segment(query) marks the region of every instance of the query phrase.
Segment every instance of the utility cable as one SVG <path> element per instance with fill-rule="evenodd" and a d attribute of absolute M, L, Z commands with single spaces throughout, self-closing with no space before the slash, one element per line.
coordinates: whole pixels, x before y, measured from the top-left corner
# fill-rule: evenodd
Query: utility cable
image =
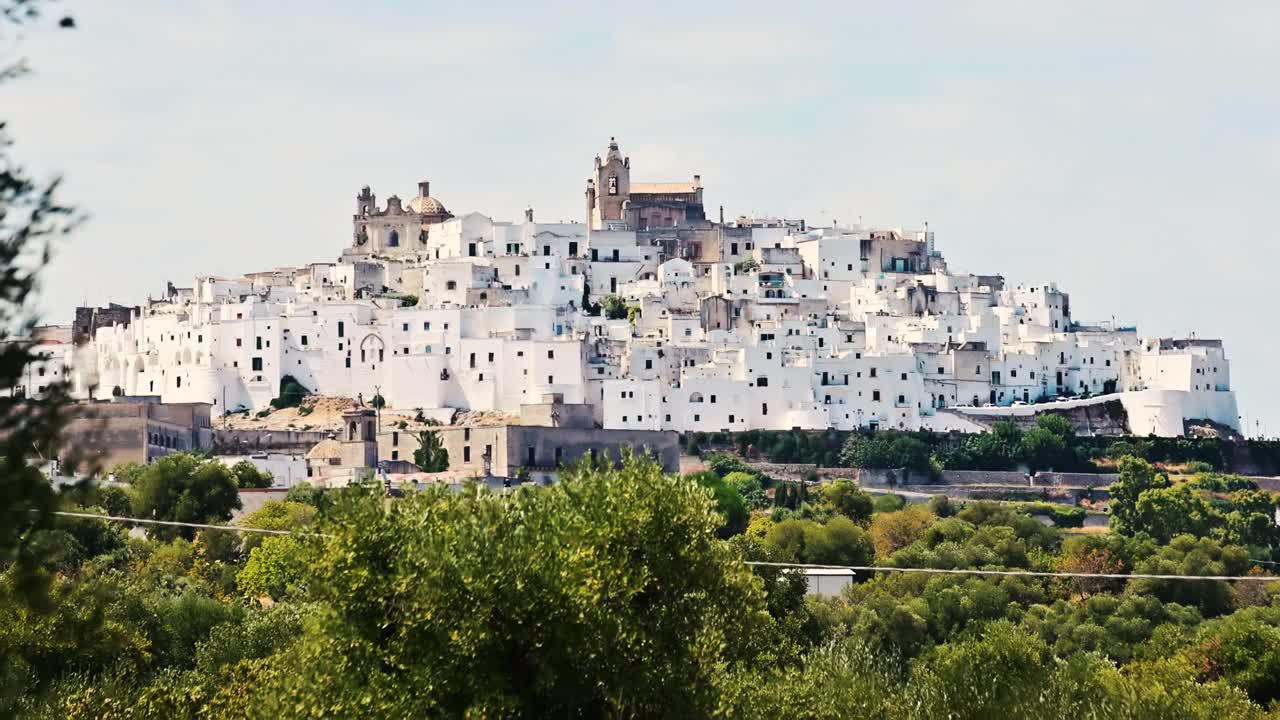
<path fill-rule="evenodd" d="M 1121 580 L 1140 579 L 1188 581 L 1242 581 L 1265 582 L 1280 581 L 1280 576 L 1230 576 L 1168 575 L 1137 573 L 1131 574 L 1109 573 L 1056 572 L 1014 570 L 948 569 L 881 566 L 835 565 L 755 561 L 743 561 L 747 566 L 755 566 L 800 569 L 823 569 L 846 570 L 854 572 L 912 573 L 993 576 L 1010 576 L 1064 578 L 1117 579 Z M 129 517 L 60 511 L 54 511 L 54 515 L 71 517 L 132 523 L 278 535 L 305 534 L 293 531 L 136 518 Z"/>
<path fill-rule="evenodd" d="M 999 576 L 1018 576 L 1064 578 L 1182 580 L 1209 581 L 1256 581 L 1265 582 L 1280 581 L 1280 576 L 1230 576 L 1168 575 L 1137 573 L 1130 574 L 1110 573 L 1054 572 L 1017 570 L 946 569 L 882 566 L 855 566 L 768 562 L 760 561 L 745 561 L 746 565 L 801 569 L 825 569 L 848 570 L 858 572 L 887 572 Z"/>

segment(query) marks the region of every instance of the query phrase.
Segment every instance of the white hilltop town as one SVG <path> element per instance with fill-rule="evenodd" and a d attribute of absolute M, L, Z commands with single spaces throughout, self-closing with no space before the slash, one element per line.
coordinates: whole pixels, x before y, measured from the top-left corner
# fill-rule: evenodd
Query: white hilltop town
<path fill-rule="evenodd" d="M 349 246 L 334 260 L 225 277 L 201 276 L 140 307 L 80 308 L 74 326 L 46 334 L 46 363 L 33 367 L 23 392 L 38 393 L 49 381 L 65 378 L 82 399 L 145 398 L 160 404 L 205 404 L 215 426 L 234 412 L 242 426 L 270 407 L 288 377 L 316 395 L 351 399 L 336 433 L 309 451 L 306 472 L 314 481 L 380 458 L 411 460 L 415 438 L 365 409 L 375 397 L 385 401 L 384 413 L 440 424 L 455 470 L 512 474 L 517 467 L 552 468 L 595 447 L 644 446 L 675 453 L 674 432 L 815 429 L 985 430 L 995 419 L 1025 417 L 1047 408 L 1075 410 L 1083 431 L 1179 436 L 1203 429 L 1230 434 L 1238 429 L 1237 406 L 1221 341 L 1141 337 L 1136 328 L 1074 319 L 1068 294 L 1052 283 L 1010 284 L 998 274 L 975 274 L 949 268 L 932 230 L 807 223 L 803 220 L 707 215 L 701 176 L 678 182 L 633 181 L 630 161 L 611 140 L 586 181 L 584 223 L 539 222 L 530 208 L 519 222 L 495 220 L 477 211 L 454 215 L 423 181 L 408 202 L 393 194 L 381 202 L 367 185 L 355 196 Z M 147 430 L 148 458 L 195 443 Z"/>

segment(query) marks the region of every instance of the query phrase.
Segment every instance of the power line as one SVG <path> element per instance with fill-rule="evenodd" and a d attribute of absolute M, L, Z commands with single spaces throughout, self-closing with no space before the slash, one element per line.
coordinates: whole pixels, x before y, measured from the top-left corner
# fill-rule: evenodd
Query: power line
<path fill-rule="evenodd" d="M 754 561 L 745 561 L 746 565 L 804 569 L 832 569 L 869 572 L 890 572 L 969 575 L 1050 577 L 1055 578 L 1134 579 L 1218 581 L 1258 581 L 1265 582 L 1280 581 L 1280 576 L 1209 576 L 1187 575 L 1167 575 L 1136 573 L 1131 574 L 1109 573 L 1053 572 L 1017 570 L 945 569 L 884 566 L 854 566 Z"/>
<path fill-rule="evenodd" d="M 294 531 L 207 524 L 134 518 L 128 517 L 59 511 L 55 511 L 51 514 L 62 516 L 144 524 L 195 528 L 278 535 L 294 535 Z"/>
<path fill-rule="evenodd" d="M 995 576 L 1011 576 L 1065 578 L 1178 580 L 1183 581 L 1250 581 L 1267 582 L 1280 581 L 1280 576 L 1216 576 L 1102 573 L 1052 572 L 1016 570 L 948 569 L 881 566 L 833 565 L 758 561 L 743 561 L 747 566 L 757 566 L 800 569 L 831 569 L 873 573 L 884 572 Z M 62 511 L 55 511 L 51 514 L 60 516 L 133 523 L 279 535 L 303 534 L 294 531 L 158 520 Z"/>

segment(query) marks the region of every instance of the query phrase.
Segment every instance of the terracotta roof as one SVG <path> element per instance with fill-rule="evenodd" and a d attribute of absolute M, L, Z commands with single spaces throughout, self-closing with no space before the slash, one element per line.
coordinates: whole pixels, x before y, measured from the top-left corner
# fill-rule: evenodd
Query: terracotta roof
<path fill-rule="evenodd" d="M 699 188 L 699 184 L 692 182 L 674 182 L 672 183 L 631 183 L 630 188 L 630 194 L 678 194 L 695 193 Z"/>
<path fill-rule="evenodd" d="M 306 454 L 305 458 L 309 460 L 324 460 L 341 457 L 341 443 L 331 438 L 321 441 L 311 448 Z"/>
<path fill-rule="evenodd" d="M 419 195 L 408 202 L 408 209 L 419 214 L 443 214 L 447 212 L 445 208 L 441 202 L 434 198 L 429 196 Z"/>

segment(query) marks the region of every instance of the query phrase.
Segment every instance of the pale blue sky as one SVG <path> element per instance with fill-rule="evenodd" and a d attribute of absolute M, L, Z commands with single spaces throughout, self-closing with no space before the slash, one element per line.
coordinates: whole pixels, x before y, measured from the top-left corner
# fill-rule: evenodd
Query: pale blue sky
<path fill-rule="evenodd" d="M 1271 304 L 1277 265 L 1271 214 L 1280 185 L 1280 3 L 1150 2 L 604 3 L 150 2 L 68 2 L 81 27 L 74 32 L 29 32 L 0 56 L 27 55 L 37 74 L 0 89 L 0 109 L 30 166 L 66 175 L 66 194 L 93 215 L 56 260 L 44 290 L 51 321 L 67 321 L 76 302 L 135 302 L 200 273 L 232 273 L 334 258 L 348 239 L 352 197 L 361 184 L 408 198 L 422 177 L 449 208 L 513 220 L 531 203 L 540 219 L 580 219 L 591 158 L 616 134 L 641 180 L 683 179 L 701 173 L 709 206 L 725 205 L 727 214 L 756 213 L 915 226 L 928 219 L 951 266 L 1026 282 L 1057 281 L 1070 295 L 1077 320 L 1116 318 L 1152 335 L 1188 334 L 1225 339 L 1244 416 L 1280 433 L 1280 390 L 1267 373 L 1280 350 Z"/>

